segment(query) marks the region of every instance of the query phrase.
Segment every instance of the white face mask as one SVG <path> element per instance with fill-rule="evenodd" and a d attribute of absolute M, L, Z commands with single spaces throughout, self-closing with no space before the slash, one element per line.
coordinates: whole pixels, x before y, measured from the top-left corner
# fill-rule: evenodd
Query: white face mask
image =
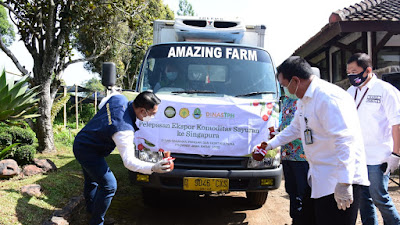
<path fill-rule="evenodd" d="M 292 94 L 289 92 L 287 87 L 283 87 L 285 95 L 289 98 L 292 99 L 298 99 L 298 97 L 294 94 Z"/>
<path fill-rule="evenodd" d="M 147 114 L 147 110 L 146 112 L 146 116 L 141 119 L 145 122 L 148 122 L 155 117 L 153 116 L 155 115 L 150 116 Z"/>

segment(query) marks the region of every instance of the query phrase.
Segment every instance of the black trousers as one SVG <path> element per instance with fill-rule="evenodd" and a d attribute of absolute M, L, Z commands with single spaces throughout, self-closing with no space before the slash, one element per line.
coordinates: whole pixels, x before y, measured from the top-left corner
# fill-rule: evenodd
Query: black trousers
<path fill-rule="evenodd" d="M 361 185 L 353 185 L 353 202 L 350 207 L 345 210 L 339 210 L 333 194 L 316 199 L 310 199 L 312 189 L 308 188 L 306 197 L 303 201 L 303 206 L 302 215 L 300 219 L 293 225 L 354 225 L 356 222 L 360 201 L 360 197 Z"/>

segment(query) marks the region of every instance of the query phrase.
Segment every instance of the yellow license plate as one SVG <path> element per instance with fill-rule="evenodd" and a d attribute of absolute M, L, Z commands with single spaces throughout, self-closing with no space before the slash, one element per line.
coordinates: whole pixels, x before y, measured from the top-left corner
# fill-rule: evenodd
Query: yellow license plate
<path fill-rule="evenodd" d="M 221 178 L 210 178 L 190 177 L 184 177 L 183 184 L 183 188 L 184 190 L 197 191 L 228 191 L 229 189 L 229 179 Z"/>

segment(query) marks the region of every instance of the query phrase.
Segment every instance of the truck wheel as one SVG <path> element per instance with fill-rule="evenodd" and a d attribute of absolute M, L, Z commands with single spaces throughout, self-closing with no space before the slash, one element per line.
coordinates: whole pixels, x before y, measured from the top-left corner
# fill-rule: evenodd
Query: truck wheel
<path fill-rule="evenodd" d="M 152 207 L 155 207 L 159 205 L 160 197 L 160 190 L 158 189 L 152 188 L 142 187 L 142 198 L 144 205 Z"/>
<path fill-rule="evenodd" d="M 265 192 L 246 192 L 246 196 L 248 200 L 251 205 L 256 207 L 259 208 L 263 206 L 267 199 L 268 195 L 268 191 L 263 191 Z"/>

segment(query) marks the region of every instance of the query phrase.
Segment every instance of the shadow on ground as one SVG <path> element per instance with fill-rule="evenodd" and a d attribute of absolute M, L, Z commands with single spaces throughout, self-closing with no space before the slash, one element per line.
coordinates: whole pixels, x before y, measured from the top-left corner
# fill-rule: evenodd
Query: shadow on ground
<path fill-rule="evenodd" d="M 120 159 L 119 155 L 112 155 L 106 158 L 113 172 L 117 178 L 118 184 L 117 192 L 108 211 L 106 216 L 116 219 L 116 225 L 150 225 L 169 224 L 173 225 L 186 224 L 245 224 L 246 213 L 241 211 L 255 209 L 247 201 L 245 197 L 236 195 L 231 193 L 227 196 L 219 196 L 215 195 L 207 196 L 196 195 L 190 192 L 162 192 L 159 206 L 154 207 L 150 207 L 143 204 L 141 194 L 140 188 L 131 184 L 129 180 L 128 171 L 124 168 Z M 79 206 L 75 208 L 69 221 L 70 225 L 75 225 L 88 224 L 89 218 L 85 211 L 83 201 Z"/>

